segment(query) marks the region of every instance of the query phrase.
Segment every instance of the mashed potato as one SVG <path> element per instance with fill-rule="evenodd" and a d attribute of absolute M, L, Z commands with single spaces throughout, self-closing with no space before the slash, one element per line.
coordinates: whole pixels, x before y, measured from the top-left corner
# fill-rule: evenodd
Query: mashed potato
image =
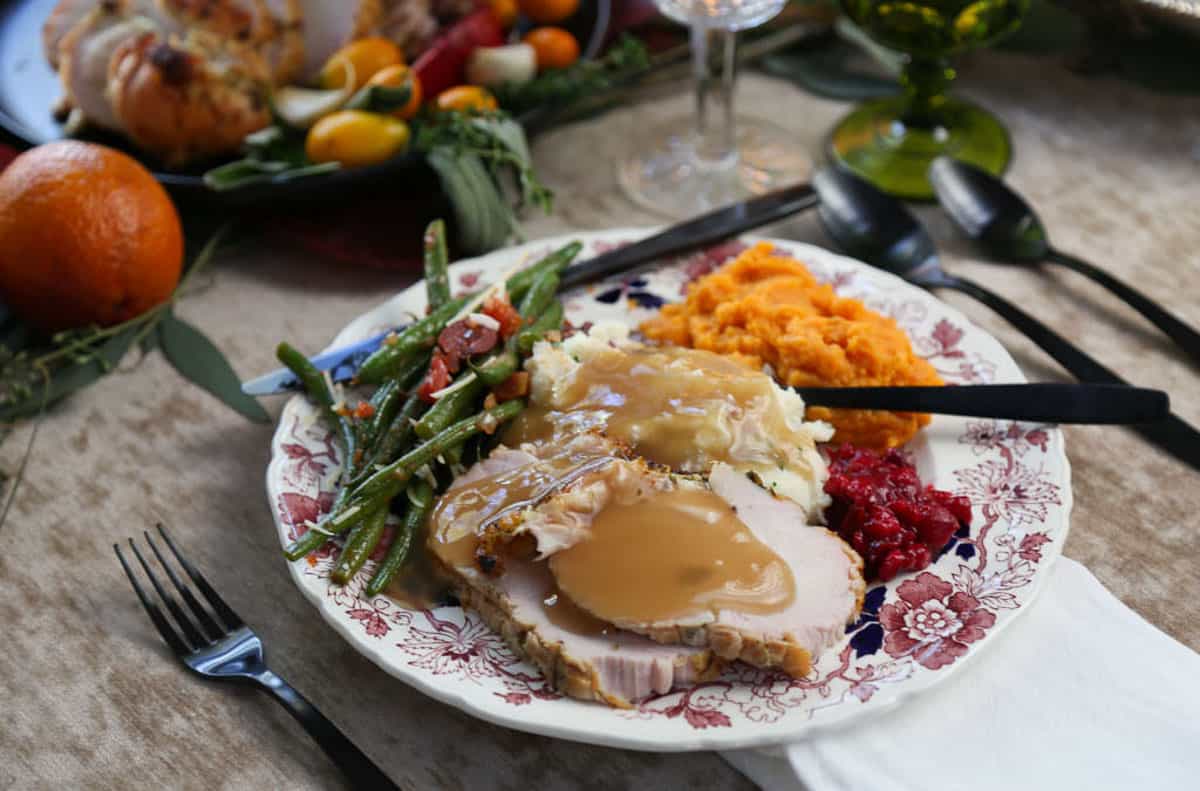
<path fill-rule="evenodd" d="M 815 522 L 829 500 L 822 490 L 828 471 L 815 443 L 829 439 L 833 430 L 825 423 L 806 421 L 804 401 L 794 392 L 779 387 L 770 377 L 715 354 L 695 350 L 653 347 L 631 341 L 624 324 L 604 322 L 559 344 L 540 342 L 525 365 L 531 376 L 531 404 L 504 435 L 506 445 L 534 441 L 564 443 L 573 436 L 593 429 L 629 446 L 636 454 L 680 472 L 707 473 L 713 462 L 726 462 L 739 472 L 751 475 L 766 488 L 801 505 Z"/>

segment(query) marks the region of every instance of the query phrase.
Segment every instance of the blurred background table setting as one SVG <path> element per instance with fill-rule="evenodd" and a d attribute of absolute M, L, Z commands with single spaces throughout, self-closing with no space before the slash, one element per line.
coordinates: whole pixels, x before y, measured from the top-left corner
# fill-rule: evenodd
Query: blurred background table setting
<path fill-rule="evenodd" d="M 1200 4 L 1179 0 L 911 0 L 362 0 L 354 3 L 11 0 L 0 4 L 0 540 L 0 620 L 9 631 L 0 650 L 0 786 L 16 788 L 371 788 L 381 776 L 404 788 L 932 788 L 1164 786 L 1194 777 L 1200 638 L 1200 405 L 1200 335 Z M 465 317 L 519 367 L 530 352 L 482 287 L 508 277 L 507 312 L 553 341 L 616 315 L 655 341 L 669 336 L 667 302 L 692 311 L 694 294 L 732 266 L 759 267 L 757 238 L 908 338 L 939 384 L 1128 383 L 1168 394 L 1170 414 L 1136 425 L 1043 425 L 969 414 L 896 441 L 925 482 L 973 506 L 951 541 L 886 566 L 887 550 L 860 547 L 867 585 L 846 628 L 803 673 L 748 665 L 596 714 L 536 672 L 477 620 L 442 621 L 404 598 L 362 591 L 407 524 L 433 507 L 412 499 L 421 486 L 445 497 L 439 445 L 421 477 L 407 472 L 343 589 L 333 584 L 342 538 L 288 560 L 281 551 L 357 502 L 331 488 L 354 441 L 388 473 L 447 426 L 414 418 L 401 447 L 382 459 L 374 415 L 469 389 L 450 375 L 487 377 L 479 356 L 437 377 L 449 327 Z M 265 649 L 283 711 L 249 688 L 207 684 L 174 660 L 196 636 L 149 621 L 125 574 L 152 600 L 191 587 L 223 638 L 248 628 Z M 364 358 L 442 316 L 391 400 L 349 389 Z M 556 300 L 557 274 L 531 316 L 520 267 L 564 253 L 578 238 L 577 261 L 619 262 Z M 708 242 L 667 246 L 631 274 L 614 254 L 641 237 L 741 203 L 708 219 Z M 312 400 L 281 398 L 257 376 L 279 368 L 282 339 L 304 352 L 289 364 Z M 535 388 L 509 374 L 469 406 L 494 416 Z M 373 338 L 367 351 L 305 381 L 304 356 Z M 936 383 L 785 380 L 780 364 L 766 366 L 786 386 Z M 332 761 L 304 731 L 348 744 Z M 381 487 L 363 461 L 354 486 Z M 306 430 L 335 425 L 325 446 Z"/>

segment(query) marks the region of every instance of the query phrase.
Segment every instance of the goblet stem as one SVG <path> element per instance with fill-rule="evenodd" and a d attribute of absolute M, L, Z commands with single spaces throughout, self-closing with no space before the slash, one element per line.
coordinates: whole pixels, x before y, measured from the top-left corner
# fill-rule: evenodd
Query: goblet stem
<path fill-rule="evenodd" d="M 736 58 L 736 34 L 730 30 L 710 28 L 703 21 L 693 19 L 690 29 L 695 80 L 696 132 L 694 149 L 698 164 L 711 167 L 727 167 L 733 165 L 737 159 L 733 98 Z"/>
<path fill-rule="evenodd" d="M 947 101 L 947 92 L 950 84 L 957 74 L 946 59 L 910 57 L 904 65 L 900 79 L 905 96 L 905 108 L 902 115 L 903 122 L 910 126 L 927 130 L 932 130 L 943 125 L 943 110 Z"/>

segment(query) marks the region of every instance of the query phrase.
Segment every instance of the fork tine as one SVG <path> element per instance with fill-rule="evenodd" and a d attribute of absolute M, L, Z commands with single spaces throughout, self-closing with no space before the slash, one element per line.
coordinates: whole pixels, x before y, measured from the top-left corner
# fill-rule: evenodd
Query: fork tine
<path fill-rule="evenodd" d="M 223 600 L 199 572 L 180 552 L 169 534 L 160 522 L 156 527 L 180 564 L 193 582 L 198 588 L 230 631 L 240 628 L 245 625 L 240 618 Z"/>
<path fill-rule="evenodd" d="M 179 655 L 187 654 L 191 650 L 183 642 L 171 626 L 157 605 L 150 600 L 134 574 L 118 544 L 114 544 L 113 547 L 120 563 L 135 592 L 160 635 L 173 651 Z"/>
<path fill-rule="evenodd" d="M 167 562 L 151 535 L 148 531 L 144 531 L 144 536 L 154 555 L 174 586 L 199 622 L 201 628 L 211 640 L 215 640 L 225 635 L 225 629 L 220 626 L 196 598 L 190 589 L 182 584 L 172 567 Z"/>
<path fill-rule="evenodd" d="M 159 597 L 164 603 L 176 622 L 182 630 L 188 642 L 197 649 L 207 645 L 211 642 L 200 633 L 175 600 L 162 586 L 132 538 L 127 541 L 134 554 Z"/>

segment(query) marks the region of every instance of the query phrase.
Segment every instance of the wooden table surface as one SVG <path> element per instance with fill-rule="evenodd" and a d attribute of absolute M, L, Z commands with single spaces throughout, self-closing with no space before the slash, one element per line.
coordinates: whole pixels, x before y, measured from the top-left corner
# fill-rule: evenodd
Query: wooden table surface
<path fill-rule="evenodd" d="M 656 755 L 581 745 L 499 729 L 439 704 L 387 676 L 338 638 L 294 588 L 281 557 L 262 485 L 272 426 L 251 425 L 183 380 L 156 354 L 121 369 L 60 407 L 45 421 L 22 488 L 3 531 L 6 547 L 0 554 L 0 620 L 7 632 L 0 646 L 0 788 L 339 788 L 340 776 L 285 713 L 258 692 L 202 684 L 173 662 L 133 597 L 112 555 L 112 543 L 161 521 L 167 523 L 223 595 L 264 638 L 273 667 L 308 696 L 406 788 L 750 788 L 750 784 L 714 754 Z M 1050 61 L 988 53 L 964 74 L 963 91 L 1000 114 L 1013 133 L 1016 155 L 1009 178 L 1037 206 L 1057 244 L 1132 281 L 1187 321 L 1200 325 L 1200 100 L 1158 96 L 1116 81 L 1078 78 Z M 1067 432 L 1076 503 L 1066 554 L 1084 563 L 1122 600 L 1186 646 L 1200 646 L 1200 477 L 1119 428 L 1069 428 Z M 346 271 L 265 243 L 243 247 L 219 261 L 178 310 L 212 337 L 245 377 L 273 367 L 273 343 L 284 337 L 309 350 L 321 347 L 349 320 L 406 284 L 394 273 Z M 921 210 L 944 246 L 946 268 L 987 283 L 1046 320 L 1136 383 L 1168 389 L 1178 415 L 1200 425 L 1199 375 L 1151 326 L 1086 279 L 1054 271 L 1005 270 L 975 261 L 933 209 Z M 612 163 L 651 121 L 689 110 L 685 89 L 677 99 L 621 111 L 543 136 L 534 148 L 538 167 L 559 196 L 557 215 L 528 221 L 530 238 L 564 231 L 658 223 L 628 202 L 617 189 Z M 739 107 L 789 128 L 813 152 L 846 105 L 809 96 L 785 83 L 750 75 L 739 85 Z M 951 301 L 1006 343 L 1031 380 L 1064 379 L 1055 364 L 984 309 L 951 296 Z M 812 216 L 768 229 L 771 234 L 826 244 Z M 2 461 L 11 468 L 28 428 L 7 440 Z"/>

